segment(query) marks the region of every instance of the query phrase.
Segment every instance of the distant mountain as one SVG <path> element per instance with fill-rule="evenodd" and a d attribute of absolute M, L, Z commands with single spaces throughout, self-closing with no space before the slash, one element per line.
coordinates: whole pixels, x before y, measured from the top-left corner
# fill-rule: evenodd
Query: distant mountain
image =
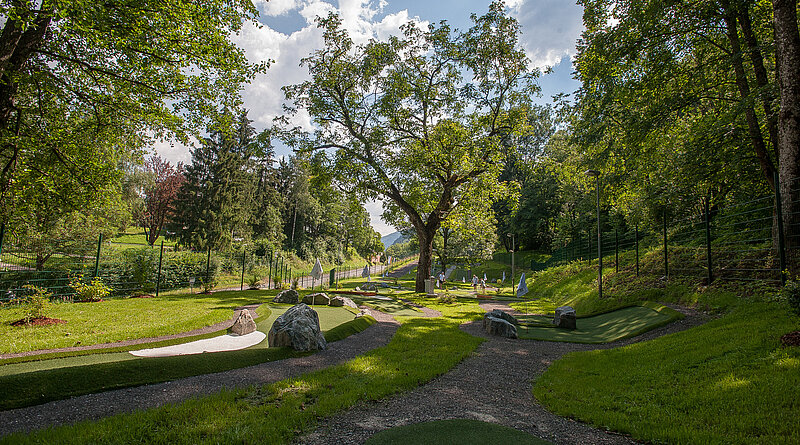
<path fill-rule="evenodd" d="M 396 232 L 392 233 L 382 237 L 381 240 L 384 244 L 384 248 L 387 248 L 395 243 L 405 241 L 400 231 Z"/>

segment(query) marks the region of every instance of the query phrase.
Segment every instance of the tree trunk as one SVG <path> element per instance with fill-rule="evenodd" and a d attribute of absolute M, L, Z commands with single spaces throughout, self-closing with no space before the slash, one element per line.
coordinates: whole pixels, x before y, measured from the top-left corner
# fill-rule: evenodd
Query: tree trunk
<path fill-rule="evenodd" d="M 723 10 L 727 33 L 733 56 L 732 60 L 736 83 L 743 103 L 750 100 L 751 92 L 742 61 L 742 53 L 738 33 L 736 15 L 726 0 L 721 2 Z M 759 162 L 764 177 L 769 185 L 774 189 L 774 165 L 770 158 L 766 149 L 757 116 L 752 105 L 748 104 L 744 107 L 749 136 Z"/>
<path fill-rule="evenodd" d="M 773 0 L 774 28 L 776 51 L 777 72 L 780 94 L 780 107 L 778 127 L 779 171 L 780 181 L 780 190 L 782 197 L 786 246 L 789 254 L 787 256 L 789 269 L 794 274 L 800 272 L 800 217 L 800 198 L 797 191 L 792 192 L 792 186 L 800 175 L 800 35 L 797 22 L 797 0 Z"/>
<path fill-rule="evenodd" d="M 425 292 L 425 284 L 424 280 L 430 277 L 430 272 L 432 263 L 433 245 L 435 230 L 429 232 L 422 230 L 418 230 L 417 233 L 419 241 L 419 256 L 415 286 L 415 292 Z"/>

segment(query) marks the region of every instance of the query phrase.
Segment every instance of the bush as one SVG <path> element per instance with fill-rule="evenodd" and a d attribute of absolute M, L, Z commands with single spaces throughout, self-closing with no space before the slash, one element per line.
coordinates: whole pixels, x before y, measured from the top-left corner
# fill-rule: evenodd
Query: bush
<path fill-rule="evenodd" d="M 75 291 L 73 298 L 74 301 L 85 302 L 93 302 L 100 301 L 110 295 L 112 289 L 104 283 L 100 277 L 93 277 L 88 285 L 83 280 L 83 275 L 79 275 L 71 279 L 69 286 L 73 288 Z"/>
<path fill-rule="evenodd" d="M 788 303 L 793 312 L 800 316 L 800 281 L 796 280 L 789 280 L 783 288 L 782 287 L 781 294 L 782 296 Z"/>
<path fill-rule="evenodd" d="M 23 288 L 23 295 L 10 300 L 10 304 L 19 306 L 22 310 L 24 323 L 27 324 L 36 319 L 45 317 L 45 313 L 50 304 L 50 299 L 52 294 L 45 289 L 30 285 L 25 285 Z"/>
<path fill-rule="evenodd" d="M 262 283 L 263 278 L 268 275 L 268 269 L 264 266 L 255 266 L 250 269 L 249 274 L 248 284 L 251 289 L 257 289 Z"/>

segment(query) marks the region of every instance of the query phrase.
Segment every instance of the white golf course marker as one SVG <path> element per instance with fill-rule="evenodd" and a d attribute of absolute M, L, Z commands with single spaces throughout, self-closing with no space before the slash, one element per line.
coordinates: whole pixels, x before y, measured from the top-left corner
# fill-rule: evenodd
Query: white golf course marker
<path fill-rule="evenodd" d="M 204 339 L 182 344 L 156 348 L 145 349 L 130 351 L 130 354 L 140 357 L 162 357 L 198 354 L 209 352 L 215 352 L 239 350 L 261 343 L 266 337 L 265 333 L 258 331 L 253 332 L 242 336 L 232 335 L 224 335 L 207 339 Z"/>

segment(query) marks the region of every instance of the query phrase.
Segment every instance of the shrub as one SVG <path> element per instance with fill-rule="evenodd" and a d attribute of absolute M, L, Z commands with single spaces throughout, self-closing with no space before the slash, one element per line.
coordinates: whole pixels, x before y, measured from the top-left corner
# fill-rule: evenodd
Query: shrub
<path fill-rule="evenodd" d="M 36 319 L 45 317 L 45 313 L 49 305 L 52 294 L 45 289 L 37 287 L 33 285 L 25 285 L 23 288 L 23 295 L 15 298 L 11 300 L 11 304 L 15 305 L 19 305 L 22 310 L 24 323 L 27 324 Z"/>
<path fill-rule="evenodd" d="M 782 297 L 787 301 L 790 307 L 796 314 L 800 315 L 800 281 L 796 280 L 788 280 L 786 284 L 782 289 L 781 292 Z"/>
<path fill-rule="evenodd" d="M 75 291 L 73 298 L 74 301 L 85 302 L 93 302 L 100 301 L 111 293 L 111 288 L 105 284 L 100 277 L 94 277 L 88 284 L 83 281 L 83 275 L 79 275 L 70 279 L 70 285 Z"/>
<path fill-rule="evenodd" d="M 262 283 L 263 278 L 268 275 L 268 271 L 266 267 L 262 266 L 255 266 L 250 269 L 249 274 L 248 284 L 251 289 L 257 289 Z"/>

